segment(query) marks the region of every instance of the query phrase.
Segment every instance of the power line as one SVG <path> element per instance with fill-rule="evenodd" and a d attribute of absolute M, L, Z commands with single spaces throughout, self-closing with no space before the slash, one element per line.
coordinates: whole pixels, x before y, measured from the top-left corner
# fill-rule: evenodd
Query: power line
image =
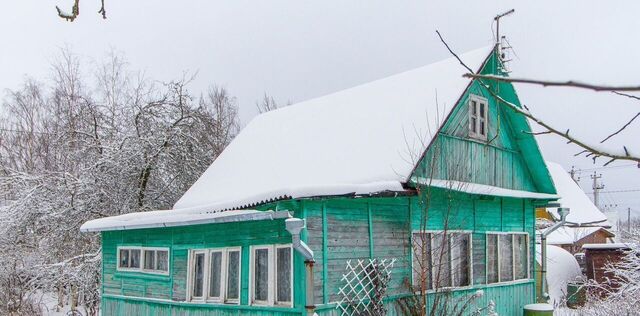
<path fill-rule="evenodd" d="M 640 192 L 640 189 L 629 189 L 627 190 L 618 190 L 604 191 L 598 190 L 598 193 L 619 193 L 636 192 Z M 591 191 L 593 192 L 589 192 L 586 194 L 592 194 L 595 192 Z"/>
<path fill-rule="evenodd" d="M 632 167 L 638 167 L 638 164 L 637 164 L 631 163 L 633 164 L 628 164 L 612 166 L 608 166 L 596 167 L 581 169 L 577 169 L 576 172 L 582 172 L 598 170 L 605 169 L 614 169 Z"/>

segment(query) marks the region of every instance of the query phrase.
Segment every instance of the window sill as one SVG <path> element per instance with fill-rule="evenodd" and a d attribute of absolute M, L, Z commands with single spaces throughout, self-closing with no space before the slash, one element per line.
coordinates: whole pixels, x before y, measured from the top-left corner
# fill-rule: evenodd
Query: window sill
<path fill-rule="evenodd" d="M 169 273 L 158 273 L 139 270 L 117 270 L 114 275 L 115 277 L 122 278 L 132 278 L 130 277 L 141 278 L 151 280 L 158 280 L 167 281 L 171 279 Z"/>

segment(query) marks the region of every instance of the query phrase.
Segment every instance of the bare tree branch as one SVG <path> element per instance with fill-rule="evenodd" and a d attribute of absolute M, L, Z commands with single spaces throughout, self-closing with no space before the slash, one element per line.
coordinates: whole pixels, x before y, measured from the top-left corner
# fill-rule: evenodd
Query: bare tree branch
<path fill-rule="evenodd" d="M 640 112 L 638 112 L 635 116 L 628 121 L 628 122 L 615 132 L 611 134 L 601 141 L 599 142 L 602 143 L 603 143 L 614 136 L 618 134 L 628 127 L 634 120 L 640 116 Z"/>
<path fill-rule="evenodd" d="M 503 103 L 516 112 L 523 115 L 546 129 L 549 133 L 557 135 L 567 140 L 567 143 L 573 143 L 584 149 L 578 155 L 588 152 L 587 157 L 591 157 L 594 161 L 599 157 L 606 157 L 615 160 L 628 160 L 640 163 L 640 157 L 634 156 L 630 154 L 626 146 L 623 146 L 624 154 L 617 154 L 606 150 L 600 149 L 574 137 L 569 134 L 569 128 L 565 131 L 556 128 L 536 117 L 528 110 L 524 110 L 517 105 L 506 100 L 500 96 L 486 83 L 482 80 L 495 80 L 507 82 L 517 82 L 537 84 L 552 86 L 568 86 L 589 89 L 597 91 L 640 91 L 640 87 L 613 87 L 597 86 L 569 81 L 564 83 L 556 82 L 549 82 L 525 79 L 515 79 L 501 76 L 476 74 L 451 50 L 438 31 L 436 31 L 441 41 L 451 53 L 470 73 L 464 75 L 465 77 L 476 79 L 487 89 L 489 93 L 499 101 Z"/>
<path fill-rule="evenodd" d="M 77 17 L 79 14 L 79 1 L 81 0 L 74 0 L 74 5 L 73 5 L 71 13 L 64 11 L 57 6 L 56 7 L 57 13 L 58 11 L 58 16 L 68 21 L 73 22 Z"/>
<path fill-rule="evenodd" d="M 470 73 L 475 73 L 472 69 L 465 64 L 460 58 L 449 46 L 443 38 L 438 30 L 436 30 L 436 32 L 441 41 L 452 55 L 458 60 L 460 64 L 466 68 Z"/>
<path fill-rule="evenodd" d="M 573 81 L 550 81 L 520 78 L 516 78 L 493 75 L 476 74 L 472 72 L 462 75 L 467 78 L 482 79 L 514 83 L 520 83 L 540 85 L 546 87 L 552 86 L 561 87 L 570 87 L 579 88 L 597 91 L 640 91 L 640 86 L 610 86 L 598 85 Z"/>

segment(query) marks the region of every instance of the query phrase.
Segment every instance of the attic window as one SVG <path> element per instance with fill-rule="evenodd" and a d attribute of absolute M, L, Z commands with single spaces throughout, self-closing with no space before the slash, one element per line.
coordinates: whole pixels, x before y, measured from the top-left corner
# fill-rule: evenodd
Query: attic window
<path fill-rule="evenodd" d="M 471 95 L 469 99 L 469 136 L 481 140 L 487 140 L 488 120 L 488 104 L 487 99 L 481 97 L 476 95 Z"/>

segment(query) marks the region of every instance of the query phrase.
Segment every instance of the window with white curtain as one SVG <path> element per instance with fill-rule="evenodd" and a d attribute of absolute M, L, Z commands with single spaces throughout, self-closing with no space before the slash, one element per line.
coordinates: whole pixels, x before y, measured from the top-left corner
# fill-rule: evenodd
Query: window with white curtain
<path fill-rule="evenodd" d="M 169 270 L 169 248 L 147 247 L 132 247 L 124 246 L 117 249 L 118 263 L 117 269 L 123 271 L 141 272 L 161 274 L 168 274 Z"/>
<path fill-rule="evenodd" d="M 487 283 L 491 283 L 506 282 L 525 279 L 529 279 L 529 245 L 528 234 L 524 233 L 487 233 L 486 253 L 487 259 Z"/>
<path fill-rule="evenodd" d="M 190 251 L 190 279 L 189 284 L 191 301 L 203 301 L 217 303 L 225 303 L 238 304 L 240 293 L 241 249 L 238 246 L 228 248 L 204 249 Z"/>
<path fill-rule="evenodd" d="M 269 305 L 292 306 L 293 253 L 291 245 L 262 245 L 251 247 L 251 273 L 250 288 L 251 304 L 258 305 Z"/>
<path fill-rule="evenodd" d="M 477 95 L 470 95 L 468 103 L 469 105 L 469 136 L 478 139 L 483 140 L 487 140 L 488 128 L 488 103 L 486 99 Z"/>
<path fill-rule="evenodd" d="M 472 258 L 471 255 L 471 234 L 467 232 L 451 231 L 447 232 L 441 231 L 431 231 L 427 232 L 419 232 L 413 233 L 413 284 L 416 289 L 423 286 L 425 290 L 436 288 L 457 287 L 462 287 L 471 285 Z"/>

